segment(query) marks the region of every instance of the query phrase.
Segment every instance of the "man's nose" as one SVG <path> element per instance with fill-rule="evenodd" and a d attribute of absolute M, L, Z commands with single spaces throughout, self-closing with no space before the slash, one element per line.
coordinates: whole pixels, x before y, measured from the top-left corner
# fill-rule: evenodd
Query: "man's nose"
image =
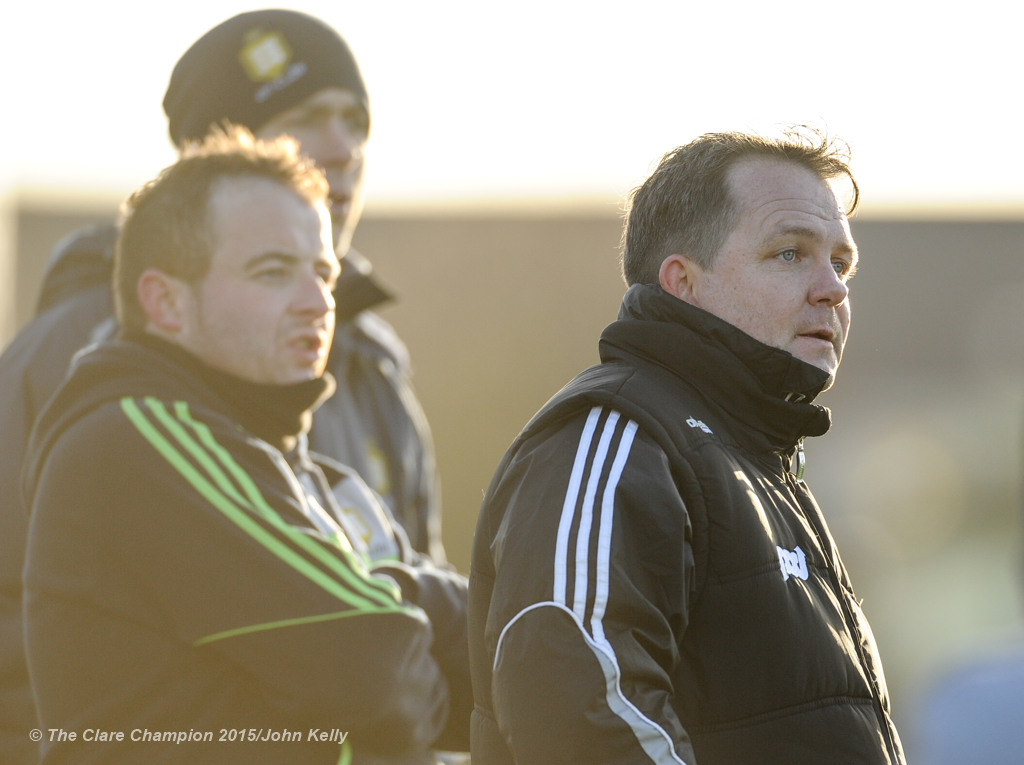
<path fill-rule="evenodd" d="M 833 264 L 830 262 L 815 268 L 815 275 L 810 294 L 810 301 L 814 304 L 824 303 L 831 306 L 836 306 L 842 303 L 849 296 L 849 288 L 846 282 L 836 270 Z"/>
<path fill-rule="evenodd" d="M 328 283 L 318 275 L 314 275 L 308 278 L 304 279 L 294 305 L 296 312 L 322 316 L 335 310 L 335 299 Z"/>

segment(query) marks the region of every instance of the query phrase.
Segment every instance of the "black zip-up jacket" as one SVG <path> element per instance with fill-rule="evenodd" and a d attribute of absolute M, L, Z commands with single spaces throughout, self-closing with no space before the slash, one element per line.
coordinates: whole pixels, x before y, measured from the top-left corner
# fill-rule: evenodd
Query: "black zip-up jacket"
<path fill-rule="evenodd" d="M 466 665 L 464 578 L 426 563 L 388 562 L 382 572 L 369 571 L 331 515 L 337 513 L 326 477 L 307 456 L 286 456 L 301 443 L 313 406 L 329 392 L 329 379 L 284 386 L 255 385 L 212 369 L 175 346 L 144 336 L 128 342 L 105 343 L 79 358 L 70 376 L 40 417 L 28 452 L 25 487 L 31 511 L 25 573 L 26 642 L 29 668 L 41 723 L 43 763 L 235 762 L 339 763 L 432 763 L 431 747 L 462 749 L 468 737 L 468 669 Z M 179 741 L 145 739 L 181 731 L 190 737 Z M 54 729 L 75 734 L 75 740 L 49 734 Z"/>
<path fill-rule="evenodd" d="M 682 763 L 692 765 L 897 765 L 903 757 L 873 639 L 826 524 L 808 489 L 788 470 L 802 437 L 824 434 L 830 423 L 829 411 L 811 402 L 827 381 L 825 372 L 768 346 L 652 285 L 629 289 L 618 320 L 604 331 L 600 345 L 602 364 L 583 373 L 547 403 L 512 444 L 487 491 L 476 533 L 470 581 L 470 648 L 476 706 L 471 734 L 474 765 Z"/>

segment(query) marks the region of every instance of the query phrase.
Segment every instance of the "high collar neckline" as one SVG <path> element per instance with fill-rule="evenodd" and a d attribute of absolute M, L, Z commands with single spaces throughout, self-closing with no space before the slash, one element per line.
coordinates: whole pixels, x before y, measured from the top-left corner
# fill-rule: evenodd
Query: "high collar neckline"
<path fill-rule="evenodd" d="M 335 390 L 335 379 L 330 375 L 290 384 L 270 384 L 253 382 L 213 367 L 179 346 L 143 332 L 127 339 L 155 352 L 199 378 L 220 400 L 229 414 L 247 431 L 286 452 L 295 448 L 300 436 L 310 430 L 312 414 Z"/>
<path fill-rule="evenodd" d="M 692 385 L 713 403 L 725 410 L 741 427 L 760 435 L 768 447 L 776 450 L 792 448 L 802 437 L 822 435 L 830 426 L 830 411 L 812 402 L 828 383 L 826 372 L 783 351 L 764 344 L 717 317 L 670 295 L 656 285 L 634 285 L 625 294 L 618 320 L 605 329 L 601 341 L 602 361 L 614 361 L 624 353 L 639 356 L 666 369 Z"/>

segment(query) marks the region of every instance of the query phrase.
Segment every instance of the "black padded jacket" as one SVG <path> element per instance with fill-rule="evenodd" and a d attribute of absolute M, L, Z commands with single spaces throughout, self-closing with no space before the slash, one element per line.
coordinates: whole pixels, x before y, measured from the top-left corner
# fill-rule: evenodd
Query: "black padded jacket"
<path fill-rule="evenodd" d="M 807 486 L 790 471 L 802 439 L 828 430 L 830 413 L 811 402 L 827 381 L 824 373 L 653 287 L 647 286 L 628 291 L 618 320 L 606 329 L 600 343 L 602 364 L 583 373 L 547 403 L 512 444 L 487 491 L 476 533 L 470 581 L 470 649 L 476 704 L 472 733 L 473 762 L 488 765 L 507 763 L 685 763 L 689 765 L 898 765 L 903 758 L 874 641 L 826 524 Z"/>
<path fill-rule="evenodd" d="M 336 763 L 433 763 L 432 748 L 462 748 L 469 718 L 458 698 L 469 695 L 465 642 L 465 583 L 461 576 L 423 561 L 393 562 L 371 573 L 337 523 L 330 484 L 311 459 L 294 459 L 314 403 L 329 392 L 328 379 L 283 386 L 255 385 L 214 370 L 175 346 L 144 336 L 133 341 L 104 343 L 81 357 L 40 418 L 29 447 L 24 491 L 31 508 L 25 571 L 26 640 L 29 669 L 41 724 L 43 763 L 132 762 L 145 761 Z M 151 739 L 170 731 L 184 732 L 188 739 Z"/>

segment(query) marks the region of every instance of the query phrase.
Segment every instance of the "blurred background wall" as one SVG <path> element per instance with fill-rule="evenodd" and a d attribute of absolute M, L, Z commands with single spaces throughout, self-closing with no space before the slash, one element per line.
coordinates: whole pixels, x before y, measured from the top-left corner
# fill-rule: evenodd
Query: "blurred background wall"
<path fill-rule="evenodd" d="M 863 263 L 852 284 L 853 326 L 838 384 L 820 399 L 833 410 L 833 430 L 808 445 L 808 480 L 828 518 L 876 632 L 894 700 L 895 717 L 906 729 L 918 698 L 946 667 L 1021 635 L 1024 580 L 1021 558 L 1021 438 L 1024 416 L 1024 218 L 918 218 L 878 216 L 852 220 Z M 611 206 L 493 213 L 369 213 L 358 230 L 356 243 L 401 297 L 381 311 L 408 344 L 414 361 L 416 385 L 433 428 L 443 483 L 446 545 L 453 563 L 467 572 L 475 516 L 492 471 L 511 439 L 535 410 L 576 372 L 597 361 L 596 340 L 603 327 L 614 318 L 624 287 L 618 271 L 619 211 Z M 5 283 L 0 304 L 15 316 L 2 341 L 29 318 L 49 250 L 70 228 L 113 215 L 113 203 L 51 208 L 37 201 L 12 201 L 4 217 L 13 229 L 16 279 Z"/>

